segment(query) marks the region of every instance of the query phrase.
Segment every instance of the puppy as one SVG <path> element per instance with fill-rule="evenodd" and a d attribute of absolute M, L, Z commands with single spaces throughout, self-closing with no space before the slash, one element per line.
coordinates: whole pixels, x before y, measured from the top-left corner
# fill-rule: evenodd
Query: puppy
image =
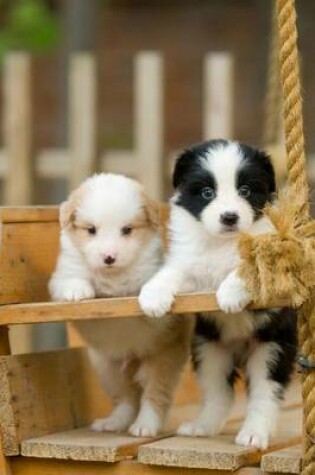
<path fill-rule="evenodd" d="M 60 211 L 61 235 L 61 249 L 56 269 L 49 283 L 49 289 L 53 300 L 75 301 L 97 297 L 119 297 L 137 295 L 141 287 L 158 269 L 162 261 L 162 248 L 158 230 L 158 206 L 148 199 L 140 185 L 135 181 L 126 177 L 112 174 L 99 174 L 87 179 L 62 205 Z M 113 400 L 113 411 L 108 417 L 96 420 L 91 426 L 98 431 L 124 431 L 128 429 L 131 434 L 137 436 L 155 436 L 162 428 L 182 368 L 189 354 L 190 336 L 189 323 L 174 315 L 162 321 L 153 321 L 144 317 L 76 322 L 76 326 L 88 344 L 90 357 L 106 390 Z"/>
<path fill-rule="evenodd" d="M 160 317 L 169 310 L 176 294 L 187 291 L 215 291 L 221 312 L 197 315 L 193 345 L 193 359 L 203 396 L 203 404 L 200 414 L 195 421 L 182 424 L 178 431 L 182 435 L 204 436 L 217 434 L 222 427 L 233 399 L 233 385 L 239 366 L 243 367 L 247 378 L 248 406 L 246 418 L 235 442 L 266 449 L 271 434 L 274 428 L 279 405 L 292 373 L 296 351 L 295 313 L 289 309 L 274 309 L 267 311 L 249 311 L 244 309 L 251 299 L 237 270 L 240 263 L 238 240 L 240 232 L 259 234 L 273 231 L 271 224 L 262 212 L 266 204 L 272 202 L 276 188 L 274 172 L 270 159 L 265 153 L 236 142 L 221 140 L 212 140 L 193 147 L 179 155 L 172 180 L 176 191 L 171 203 L 169 254 L 163 267 L 142 289 L 138 300 L 146 315 Z"/>

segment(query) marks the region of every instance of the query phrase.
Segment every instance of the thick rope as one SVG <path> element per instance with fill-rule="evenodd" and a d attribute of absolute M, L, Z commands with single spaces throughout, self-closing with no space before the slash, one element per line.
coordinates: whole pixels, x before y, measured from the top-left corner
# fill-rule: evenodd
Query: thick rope
<path fill-rule="evenodd" d="M 309 194 L 305 161 L 303 127 L 302 104 L 297 43 L 296 14 L 294 0 L 276 0 L 279 38 L 279 55 L 284 105 L 284 119 L 288 172 L 289 197 L 291 202 L 295 202 L 296 225 L 306 223 L 309 218 L 309 209 L 308 200 Z M 302 387 L 304 406 L 304 457 L 302 471 L 302 475 L 315 475 L 315 390 L 315 370 L 306 370 L 303 376 L 303 383 Z M 303 304 L 299 312 L 298 329 L 300 350 L 309 362 L 315 362 L 315 297 L 314 293 L 309 301 Z"/>
<path fill-rule="evenodd" d="M 302 377 L 302 390 L 304 405 L 304 457 L 302 467 L 302 475 L 314 475 L 315 471 L 315 369 L 311 370 L 304 370 Z M 315 290 L 312 297 L 308 302 L 304 303 L 302 307 L 299 311 L 299 344 L 301 353 L 310 364 L 315 364 Z"/>
<path fill-rule="evenodd" d="M 282 82 L 284 111 L 284 121 L 286 148 L 288 171 L 288 180 L 290 200 L 294 202 L 296 207 L 297 224 L 308 220 L 309 214 L 309 195 L 304 148 L 302 105 L 301 91 L 299 71 L 299 59 L 298 57 L 295 0 L 276 0 L 278 24 L 278 33 L 280 68 Z"/>

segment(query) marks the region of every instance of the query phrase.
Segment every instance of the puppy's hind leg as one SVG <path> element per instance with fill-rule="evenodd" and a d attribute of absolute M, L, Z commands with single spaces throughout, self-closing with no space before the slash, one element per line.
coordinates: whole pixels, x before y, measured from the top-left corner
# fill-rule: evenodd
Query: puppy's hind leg
<path fill-rule="evenodd" d="M 178 341 L 166 347 L 161 348 L 159 353 L 147 359 L 140 368 L 138 376 L 143 386 L 143 394 L 141 400 L 139 413 L 134 423 L 130 426 L 129 431 L 133 436 L 147 436 L 152 437 L 157 435 L 162 428 L 172 401 L 175 389 L 178 383 L 182 369 L 188 358 L 189 348 L 188 344 Z"/>
<path fill-rule="evenodd" d="M 214 341 L 201 341 L 195 347 L 195 365 L 197 377 L 202 394 L 203 401 L 201 410 L 197 418 L 190 422 L 185 422 L 179 427 L 177 432 L 179 435 L 192 436 L 212 436 L 218 433 L 222 428 L 228 415 L 233 400 L 234 392 L 234 380 L 236 375 L 233 364 L 233 358 L 232 354 L 218 343 Z"/>
<path fill-rule="evenodd" d="M 281 366 L 281 359 L 286 356 L 281 354 L 281 350 L 279 346 L 273 342 L 267 343 L 260 343 L 248 360 L 246 369 L 247 371 L 249 399 L 246 417 L 241 429 L 236 438 L 236 443 L 241 445 L 254 446 L 262 449 L 266 449 L 269 443 L 269 439 L 276 426 L 280 404 L 283 394 L 284 385 L 272 378 L 272 371 Z"/>
<path fill-rule="evenodd" d="M 111 398 L 113 402 L 113 411 L 105 418 L 96 419 L 91 425 L 91 429 L 97 431 L 105 431 L 122 432 L 126 431 L 129 426 L 135 418 L 138 410 L 140 397 L 140 386 L 135 383 L 133 379 L 139 365 L 134 363 L 125 363 L 121 360 L 114 360 L 96 352 L 90 351 L 91 358 L 98 373 L 101 379 L 102 384 L 106 392 Z"/>

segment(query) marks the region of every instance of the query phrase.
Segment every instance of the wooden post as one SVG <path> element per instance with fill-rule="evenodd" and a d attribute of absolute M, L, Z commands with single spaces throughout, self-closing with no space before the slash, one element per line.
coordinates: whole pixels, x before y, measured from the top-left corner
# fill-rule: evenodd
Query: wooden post
<path fill-rule="evenodd" d="M 0 326 L 0 355 L 6 355 L 10 354 L 10 346 L 8 332 L 8 327 L 6 326 Z M 9 458 L 5 457 L 2 444 L 1 435 L 0 436 L 0 474 L 3 475 L 10 475 L 12 474 L 9 463 Z"/>
<path fill-rule="evenodd" d="M 4 89 L 3 93 L 4 107 L 4 147 L 6 158 L 5 196 L 4 199 L 6 205 L 14 206 L 31 204 L 32 194 L 33 162 L 32 164 L 32 119 L 31 96 L 31 59 L 28 54 L 19 52 L 20 53 L 12 53 L 7 56 L 4 63 Z M 23 352 L 29 350 L 32 346 L 32 330 L 30 326 L 21 325 L 12 329 L 10 333 L 10 341 L 15 352 Z"/>
<path fill-rule="evenodd" d="M 90 53 L 79 53 L 74 55 L 70 62 L 69 81 L 69 144 L 71 165 L 70 180 L 69 178 L 70 189 L 77 187 L 82 181 L 95 171 L 96 149 L 96 65 L 95 58 Z"/>
<path fill-rule="evenodd" d="M 229 53 L 210 53 L 206 55 L 204 62 L 204 98 L 203 121 L 203 135 L 204 139 L 219 138 L 233 138 L 233 59 Z"/>
<path fill-rule="evenodd" d="M 32 173 L 32 149 L 31 84 L 31 63 L 30 56 L 25 53 L 12 53 L 6 57 L 4 64 L 4 143 L 7 159 L 7 169 L 5 185 L 5 203 L 10 206 L 21 205 L 27 205 L 31 203 Z"/>
<path fill-rule="evenodd" d="M 137 176 L 146 187 L 149 193 L 153 198 L 160 199 L 163 197 L 163 104 L 164 100 L 163 93 L 163 60 L 160 54 L 155 52 L 142 52 L 137 55 L 135 60 L 134 79 L 134 96 L 135 118 L 134 122 L 135 126 L 134 133 L 136 154 L 138 165 L 138 171 Z"/>

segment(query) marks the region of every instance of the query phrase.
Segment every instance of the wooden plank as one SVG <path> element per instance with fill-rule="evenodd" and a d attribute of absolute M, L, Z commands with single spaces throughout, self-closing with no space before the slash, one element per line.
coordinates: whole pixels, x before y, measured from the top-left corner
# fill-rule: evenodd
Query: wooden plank
<path fill-rule="evenodd" d="M 220 436 L 210 439 L 200 438 L 176 437 L 165 439 L 139 448 L 139 459 L 140 463 L 167 466 L 175 466 L 184 468 L 229 470 L 233 471 L 247 464 L 252 463 L 252 454 L 255 454 L 255 450 L 239 446 L 233 444 L 233 437 Z"/>
<path fill-rule="evenodd" d="M 134 133 L 135 151 L 137 158 L 137 177 L 146 187 L 150 191 L 150 195 L 156 199 L 161 199 L 163 195 L 163 182 L 164 178 L 163 173 L 163 108 L 163 60 L 161 54 L 154 52 L 144 52 L 137 55 L 135 61 L 134 96 L 135 112 L 135 118 L 134 122 L 135 126 Z"/>
<path fill-rule="evenodd" d="M 14 304 L 0 306 L 0 325 L 31 323 L 84 320 L 102 319 L 107 318 L 141 317 L 143 314 L 139 306 L 137 297 L 126 297 L 122 298 L 106 298 L 82 301 L 73 303 L 69 302 L 52 302 L 21 304 Z M 196 312 L 206 312 L 219 310 L 216 299 L 215 293 L 193 293 L 179 295 L 173 305 L 172 309 L 172 313 L 183 314 L 190 313 L 193 318 Z M 284 306 L 289 303 L 285 300 L 280 299 L 275 302 L 270 303 L 270 307 Z M 254 305 L 249 308 L 263 308 Z"/>
<path fill-rule="evenodd" d="M 42 437 L 34 438 L 22 441 L 21 446 L 21 454 L 29 457 L 50 458 L 70 460 L 88 461 L 99 462 L 115 462 L 129 458 L 137 455 L 139 445 L 153 439 L 145 438 L 137 438 L 127 435 L 123 435 L 112 433 L 102 433 L 83 428 L 49 435 Z"/>
<path fill-rule="evenodd" d="M 0 435 L 0 474 L 3 475 L 12 475 L 12 473 L 10 463 L 10 459 L 4 455 L 4 454 L 1 437 Z"/>
<path fill-rule="evenodd" d="M 110 403 L 102 389 L 88 359 L 85 349 L 69 349 L 60 351 L 14 356 L 0 356 L 0 427 L 3 439 L 4 451 L 6 455 L 16 455 L 19 451 L 19 445 L 22 440 L 85 426 L 92 422 L 96 417 L 104 417 L 110 408 Z"/>
<path fill-rule="evenodd" d="M 204 60 L 204 82 L 203 86 L 204 90 L 203 125 L 203 135 L 204 139 L 219 138 L 231 139 L 233 135 L 233 83 L 234 79 L 233 74 L 233 59 L 230 53 L 208 53 Z"/>
<path fill-rule="evenodd" d="M 31 203 L 32 195 L 32 180 L 33 176 L 32 163 L 32 133 L 31 128 L 32 124 L 31 109 L 31 64 L 30 55 L 23 53 L 12 53 L 5 58 L 4 67 L 4 145 L 7 155 L 7 166 L 4 190 L 4 199 L 6 204 L 13 205 L 25 205 Z M 14 346 L 22 351 L 31 347 L 31 332 L 29 327 L 22 327 L 12 330 L 10 336 L 12 340 L 12 346 Z"/>
<path fill-rule="evenodd" d="M 83 180 L 96 171 L 96 100 L 96 61 L 94 55 L 87 53 L 77 53 L 71 58 L 69 80 L 69 95 L 70 99 L 69 110 L 69 151 L 71 163 L 71 172 L 69 177 L 70 187 L 71 190 L 77 187 Z"/>
<path fill-rule="evenodd" d="M 201 468 L 215 470 L 235 470 L 242 467 L 258 463 L 263 452 L 253 448 L 245 447 L 234 444 L 234 439 L 240 425 L 240 421 L 228 423 L 221 436 L 209 438 L 176 437 L 165 439 L 149 444 L 144 445 L 139 448 L 139 453 L 138 458 L 141 463 L 147 464 L 169 466 L 174 466 L 186 468 Z M 280 427 L 277 436 L 273 438 L 268 451 L 274 450 L 278 448 L 296 444 L 301 440 L 302 428 L 302 408 L 282 411 L 281 416 Z"/>
<path fill-rule="evenodd" d="M 23 206 L 19 207 L 0 207 L 0 221 L 2 224 L 13 223 L 44 222 L 49 222 L 53 221 L 58 222 L 59 218 L 59 208 L 55 206 Z"/>
<path fill-rule="evenodd" d="M 2 226 L 2 241 L 0 249 L 0 304 L 18 302 L 41 301 L 48 299 L 47 282 L 55 266 L 59 245 L 59 225 L 57 221 L 47 222 L 10 223 Z M 11 323 L 9 318 L 8 324 Z"/>
<path fill-rule="evenodd" d="M 4 68 L 4 146 L 6 150 L 8 164 L 5 185 L 5 203 L 11 205 L 25 205 L 31 203 L 32 189 L 32 136 L 31 127 L 32 123 L 31 112 L 31 64 L 30 55 L 21 52 L 9 54 L 5 59 Z"/>
<path fill-rule="evenodd" d="M 300 474 L 302 469 L 302 448 L 299 444 L 298 446 L 291 447 L 280 450 L 267 454 L 262 457 L 261 464 L 261 469 L 269 473 L 286 474 Z"/>
<path fill-rule="evenodd" d="M 9 377 L 9 369 L 6 363 L 5 357 L 0 357 L 0 381 L 1 385 L 0 400 L 0 427 L 2 447 L 3 453 L 6 455 L 15 455 L 19 454 L 19 446 L 18 439 L 17 424 L 12 403 L 12 396 L 8 375 Z"/>
<path fill-rule="evenodd" d="M 127 150 L 114 150 L 112 151 L 108 150 L 103 153 L 100 160 L 101 164 L 101 170 L 106 172 L 117 173 L 122 173 L 128 176 L 132 177 L 137 178 L 138 166 L 135 152 Z"/>
<path fill-rule="evenodd" d="M 43 149 L 39 154 L 36 159 L 36 171 L 37 175 L 41 178 L 48 179 L 68 179 L 71 173 L 71 158 L 69 155 L 69 149 L 48 148 L 50 149 Z"/>
<path fill-rule="evenodd" d="M 64 475 L 183 475 L 183 471 L 181 468 L 169 467 L 162 467 L 148 466 L 141 464 L 134 460 L 127 461 L 123 461 L 114 464 L 98 462 L 80 462 L 49 459 L 39 459 L 24 457 L 14 457 L 10 460 L 12 468 L 12 475 L 53 475 L 57 474 Z M 264 475 L 259 468 L 250 467 L 248 468 L 243 468 L 234 472 L 233 475 Z M 200 469 L 196 469 L 190 472 L 194 475 L 231 475 L 231 471 L 211 471 Z"/>

